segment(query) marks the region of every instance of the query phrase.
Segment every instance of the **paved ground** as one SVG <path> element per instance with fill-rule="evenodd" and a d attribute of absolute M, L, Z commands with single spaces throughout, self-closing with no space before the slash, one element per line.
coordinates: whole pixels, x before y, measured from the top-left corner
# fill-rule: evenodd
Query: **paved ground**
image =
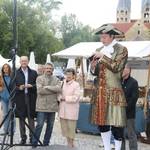
<path fill-rule="evenodd" d="M 100 148 L 99 145 L 100 144 L 102 143 L 101 139 L 99 135 L 93 135 L 82 133 L 77 133 L 75 140 L 75 142 L 76 148 L 72 149 L 71 150 L 103 150 L 103 148 Z M 38 147 L 34 150 L 70 150 L 68 147 L 64 146 L 66 145 L 66 141 L 64 137 L 61 136 L 59 121 L 56 119 L 53 132 L 51 141 L 50 146 L 44 147 Z M 30 146 L 14 146 L 10 149 L 13 150 L 30 150 L 33 148 Z M 145 144 L 138 142 L 139 150 L 148 150 L 150 149 L 150 145 Z M 19 139 L 18 122 L 17 120 L 17 126 L 16 131 L 14 137 L 14 143 L 19 143 L 20 137 Z M 3 140 L 3 136 L 1 136 L 0 139 L 1 142 Z M 7 137 L 6 141 L 9 141 L 9 137 Z M 127 145 L 127 150 L 129 150 L 129 149 Z M 128 146 L 128 141 L 127 140 L 127 144 Z M 0 148 L 1 150 L 1 146 Z M 43 134 L 42 135 L 43 137 Z"/>

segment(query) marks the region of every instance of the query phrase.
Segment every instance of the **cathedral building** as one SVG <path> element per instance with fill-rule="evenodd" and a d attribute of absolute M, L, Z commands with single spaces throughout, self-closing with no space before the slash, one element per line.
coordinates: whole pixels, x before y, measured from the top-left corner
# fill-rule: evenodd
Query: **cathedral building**
<path fill-rule="evenodd" d="M 124 37 L 125 38 L 121 40 L 134 41 L 139 41 L 150 40 L 150 0 L 142 0 L 141 9 L 141 18 L 137 20 L 133 20 L 131 17 L 131 0 L 119 0 L 116 12 L 116 23 L 111 24 L 118 29 L 125 33 Z"/>

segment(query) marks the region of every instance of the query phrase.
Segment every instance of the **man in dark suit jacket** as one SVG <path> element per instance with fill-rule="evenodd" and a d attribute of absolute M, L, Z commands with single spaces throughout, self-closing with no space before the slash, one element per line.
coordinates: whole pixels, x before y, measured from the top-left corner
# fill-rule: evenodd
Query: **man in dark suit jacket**
<path fill-rule="evenodd" d="M 33 131 L 34 129 L 34 125 L 35 109 L 37 93 L 36 88 L 36 84 L 37 72 L 29 68 L 28 65 L 29 61 L 27 56 L 21 56 L 20 61 L 21 67 L 17 70 L 16 77 L 16 92 L 15 96 L 16 110 L 16 114 L 19 118 L 21 140 L 20 144 L 25 144 L 26 142 L 27 137 L 26 133 L 25 122 L 26 116 L 28 119 L 29 126 Z M 30 131 L 30 143 L 32 139 L 31 138 L 32 136 Z"/>
<path fill-rule="evenodd" d="M 134 78 L 130 76 L 131 70 L 131 68 L 129 64 L 126 64 L 126 65 L 123 71 L 122 78 L 122 86 L 124 90 L 125 95 L 127 104 L 126 110 L 127 122 L 127 130 L 129 141 L 129 146 L 130 150 L 135 150 L 139 149 L 137 147 L 137 138 L 135 130 L 135 119 L 136 103 L 139 95 L 138 90 L 138 83 Z M 125 150 L 125 142 L 123 142 L 122 149 L 123 150 Z"/>

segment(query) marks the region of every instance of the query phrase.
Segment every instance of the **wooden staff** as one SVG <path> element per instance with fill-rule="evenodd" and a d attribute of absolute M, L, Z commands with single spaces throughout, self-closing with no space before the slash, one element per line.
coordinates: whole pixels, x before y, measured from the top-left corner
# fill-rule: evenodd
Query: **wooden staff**
<path fill-rule="evenodd" d="M 150 60 L 149 61 L 148 74 L 147 84 L 146 88 L 146 92 L 144 100 L 144 113 L 146 119 L 147 116 L 147 98 L 149 89 L 150 79 Z M 150 58 L 150 56 L 148 57 Z"/>
<path fill-rule="evenodd" d="M 83 61 L 83 57 L 80 58 L 81 65 L 82 77 L 83 84 L 83 88 L 85 88 L 85 77 L 84 70 Z"/>

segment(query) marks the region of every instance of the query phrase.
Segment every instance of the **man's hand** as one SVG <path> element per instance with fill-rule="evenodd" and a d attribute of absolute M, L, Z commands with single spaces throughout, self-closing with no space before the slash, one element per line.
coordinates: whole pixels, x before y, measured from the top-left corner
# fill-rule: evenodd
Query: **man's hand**
<path fill-rule="evenodd" d="M 103 57 L 105 55 L 103 53 L 99 52 L 95 52 L 93 59 L 99 59 Z"/>
<path fill-rule="evenodd" d="M 19 88 L 20 90 L 24 90 L 25 86 L 24 84 L 22 85 L 20 85 Z"/>
<path fill-rule="evenodd" d="M 30 84 L 28 84 L 24 86 L 26 87 L 24 88 L 30 88 L 34 87 Z"/>
<path fill-rule="evenodd" d="M 47 89 L 49 88 L 49 86 L 45 86 L 42 88 Z"/>

